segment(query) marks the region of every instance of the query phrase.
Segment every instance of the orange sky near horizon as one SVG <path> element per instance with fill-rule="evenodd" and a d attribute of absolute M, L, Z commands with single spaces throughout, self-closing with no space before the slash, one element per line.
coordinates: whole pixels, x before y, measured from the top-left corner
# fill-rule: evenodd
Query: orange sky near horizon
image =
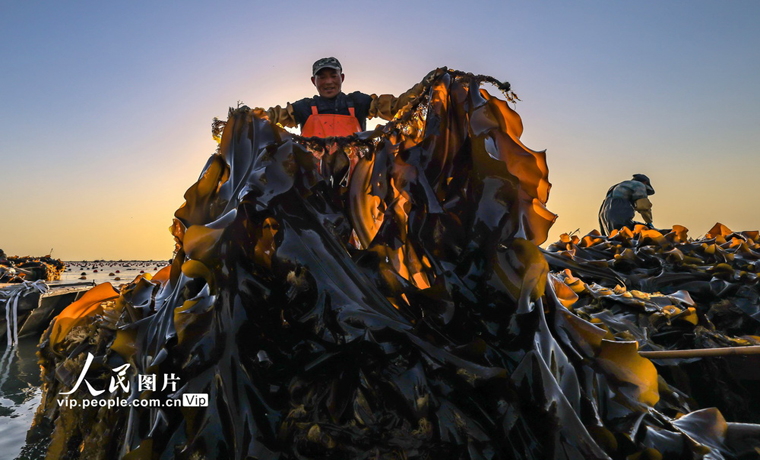
<path fill-rule="evenodd" d="M 757 195 L 760 104 L 760 30 L 756 25 L 760 4 L 746 0 L 720 4 L 704 1 L 663 3 L 648 0 L 634 4 L 568 4 L 558 1 L 511 5 L 484 1 L 464 11 L 457 2 L 442 2 L 433 12 L 422 2 L 390 2 L 384 5 L 297 2 L 285 12 L 273 4 L 238 1 L 211 5 L 201 2 L 157 6 L 141 0 L 124 6 L 97 3 L 41 5 L 18 2 L 6 7 L 0 22 L 0 59 L 8 65 L 0 76 L 0 195 L 0 247 L 10 255 L 44 255 L 53 247 L 53 256 L 65 260 L 170 259 L 174 245 L 168 229 L 185 191 L 193 183 L 216 146 L 209 131 L 212 117 L 225 118 L 228 108 L 240 101 L 250 106 L 268 107 L 315 94 L 308 77 L 312 61 L 332 54 L 342 61 L 346 75 L 344 91 L 401 94 L 437 66 L 445 66 L 510 81 L 521 99 L 516 108 L 524 123 L 523 144 L 535 150 L 546 150 L 552 188 L 547 208 L 560 216 L 549 234 L 549 243 L 578 228 L 581 236 L 598 227 L 596 214 L 608 188 L 638 172 L 649 176 L 657 193 L 652 197 L 655 226 L 685 225 L 693 238 L 704 234 L 718 221 L 735 230 L 760 230 Z M 327 24 L 341 24 L 340 33 L 324 33 Z"/>

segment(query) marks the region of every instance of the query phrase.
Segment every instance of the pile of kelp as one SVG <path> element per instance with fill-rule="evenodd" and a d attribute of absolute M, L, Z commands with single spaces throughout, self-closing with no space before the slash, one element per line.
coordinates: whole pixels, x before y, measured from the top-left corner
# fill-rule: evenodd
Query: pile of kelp
<path fill-rule="evenodd" d="M 577 315 L 605 329 L 610 336 L 637 341 L 641 350 L 692 350 L 760 345 L 760 232 L 754 231 L 734 232 L 718 222 L 704 237 L 695 240 L 688 237 L 686 228 L 677 224 L 668 230 L 655 230 L 639 225 L 632 231 L 626 228 L 607 237 L 595 231 L 581 238 L 564 235 L 548 249 L 546 256 L 557 280 L 564 285 L 555 289 L 565 305 Z M 660 374 L 689 397 L 689 407 L 717 407 L 731 420 L 760 423 L 760 355 L 742 356 L 669 359 L 655 359 Z"/>
<path fill-rule="evenodd" d="M 45 391 L 32 434 L 51 428 L 49 458 L 392 459 L 570 459 L 753 458 L 758 426 L 727 423 L 717 409 L 691 411 L 686 397 L 664 385 L 651 361 L 639 357 L 636 337 L 618 336 L 568 310 L 568 279 L 552 273 L 540 248 L 555 217 L 545 208 L 550 187 L 544 152 L 535 152 L 521 144 L 522 120 L 507 104 L 479 87 L 482 82 L 494 83 L 510 98 L 509 86 L 487 77 L 440 69 L 423 81 L 423 91 L 389 125 L 345 139 L 303 139 L 271 124 L 260 110 L 231 109 L 218 152 L 210 158 L 197 183 L 189 188 L 172 227 L 178 246 L 172 266 L 154 276 L 141 276 L 117 293 L 108 283 L 95 288 L 61 314 L 43 336 L 40 347 Z M 61 392 L 72 390 L 87 365 L 86 383 L 101 390 L 126 363 L 132 401 L 173 401 L 185 394 L 208 394 L 208 407 L 107 407 L 73 408 L 59 404 Z M 139 390 L 139 376 L 172 376 L 180 385 Z M 93 397 L 83 384 L 70 398 L 81 400 Z M 119 390 L 102 392 L 98 398 L 113 399 L 123 395 Z"/>
<path fill-rule="evenodd" d="M 62 272 L 65 270 L 65 264 L 59 259 L 54 259 L 49 256 L 37 257 L 23 256 L 25 257 L 12 256 L 5 258 L 0 256 L 0 283 L 20 283 L 24 281 L 51 281 L 60 280 Z"/>

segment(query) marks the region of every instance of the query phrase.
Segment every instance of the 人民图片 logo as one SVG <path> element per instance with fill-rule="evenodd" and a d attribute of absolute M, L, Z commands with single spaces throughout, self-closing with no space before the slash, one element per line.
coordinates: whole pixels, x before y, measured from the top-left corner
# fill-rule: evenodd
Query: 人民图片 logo
<path fill-rule="evenodd" d="M 72 389 L 61 393 L 66 398 L 58 400 L 59 406 L 76 407 L 139 407 L 208 407 L 209 399 L 207 393 L 184 393 L 177 391 L 177 384 L 180 379 L 173 373 L 163 375 L 160 391 L 169 391 L 169 396 L 164 399 L 150 399 L 141 397 L 146 391 L 153 392 L 157 391 L 159 379 L 156 374 L 137 374 L 136 378 L 138 394 L 130 394 L 131 382 L 127 375 L 129 363 L 114 368 L 107 390 L 95 388 L 85 377 L 94 359 L 93 355 L 88 352 L 84 366 Z M 92 398 L 84 399 L 73 399 L 73 394 L 79 390 L 83 383 Z M 125 400 L 116 394 L 119 389 L 128 396 Z"/>

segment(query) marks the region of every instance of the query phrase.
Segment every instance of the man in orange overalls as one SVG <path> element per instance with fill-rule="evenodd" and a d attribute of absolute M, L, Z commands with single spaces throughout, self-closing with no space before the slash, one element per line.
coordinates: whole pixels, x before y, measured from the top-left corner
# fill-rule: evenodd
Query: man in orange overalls
<path fill-rule="evenodd" d="M 357 132 L 366 130 L 366 119 L 378 117 L 388 120 L 392 120 L 396 112 L 420 95 L 423 86 L 420 82 L 398 98 L 391 95 L 368 95 L 358 91 L 347 94 L 342 92 L 342 84 L 345 78 L 340 62 L 335 57 L 321 58 L 313 64 L 311 81 L 316 87 L 318 95 L 300 100 L 292 104 L 288 103 L 285 108 L 278 106 L 267 110 L 269 121 L 288 127 L 301 126 L 301 134 L 306 137 L 326 137 L 349 136 Z"/>

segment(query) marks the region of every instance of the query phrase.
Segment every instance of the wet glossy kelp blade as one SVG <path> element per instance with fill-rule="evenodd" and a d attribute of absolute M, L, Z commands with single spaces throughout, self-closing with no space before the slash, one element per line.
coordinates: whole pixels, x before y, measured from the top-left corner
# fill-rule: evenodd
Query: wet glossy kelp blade
<path fill-rule="evenodd" d="M 556 272 L 554 289 L 563 299 L 562 303 L 575 314 L 594 323 L 616 337 L 634 340 L 646 351 L 710 349 L 720 347 L 740 347 L 760 344 L 760 284 L 757 273 L 760 266 L 760 239 L 756 231 L 733 232 L 722 224 L 716 224 L 703 238 L 689 239 L 686 228 L 676 225 L 672 229 L 659 231 L 638 226 L 632 231 L 613 232 L 608 238 L 594 232 L 582 238 L 565 235 L 549 247 L 546 256 Z M 755 370 L 760 363 L 758 356 L 663 359 L 654 360 L 661 374 L 689 395 L 688 408 L 718 407 L 729 420 L 760 423 L 760 393 L 755 388 L 760 375 Z M 684 411 L 664 400 L 661 410 Z"/>
<path fill-rule="evenodd" d="M 103 317 L 89 316 L 82 337 L 69 335 L 66 349 L 44 337 L 41 353 L 45 369 L 46 399 L 36 421 L 53 420 L 55 441 L 50 451 L 85 458 L 164 458 L 355 459 L 368 458 L 489 459 L 700 458 L 704 453 L 731 458 L 727 429 L 718 414 L 677 423 L 653 407 L 660 397 L 657 374 L 651 362 L 637 356 L 635 340 L 618 340 L 604 329 L 568 312 L 573 296 L 553 274 L 536 244 L 544 241 L 554 217 L 545 207 L 550 187 L 545 155 L 522 146 L 520 117 L 504 103 L 480 89 L 480 82 L 492 82 L 505 92 L 510 87 L 490 78 L 440 69 L 423 82 L 426 91 L 385 128 L 346 139 L 303 139 L 270 124 L 263 113 L 245 108 L 230 111 L 218 153 L 210 159 L 197 184 L 189 188 L 172 230 L 178 245 L 170 276 L 137 281 L 125 289 Z M 71 389 L 72 381 L 60 378 L 55 369 L 80 370 L 87 351 L 101 364 L 87 375 L 95 381 L 126 360 L 131 366 L 132 398 L 168 400 L 189 392 L 209 394 L 209 407 L 121 408 L 107 412 L 57 407 L 55 394 Z M 177 375 L 182 388 L 137 392 L 137 374 Z M 109 421 L 107 429 L 89 428 L 104 417 Z M 109 329 L 116 313 L 118 332 Z"/>

